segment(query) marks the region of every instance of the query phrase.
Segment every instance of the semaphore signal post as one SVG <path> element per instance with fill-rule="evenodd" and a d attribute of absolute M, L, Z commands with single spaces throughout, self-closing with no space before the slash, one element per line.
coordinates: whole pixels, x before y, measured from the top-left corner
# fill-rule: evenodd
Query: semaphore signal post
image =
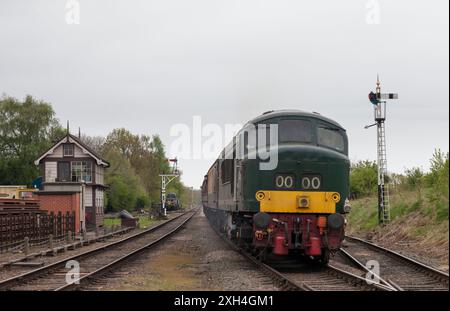
<path fill-rule="evenodd" d="M 179 173 L 177 166 L 177 158 L 173 158 L 175 159 L 168 159 L 170 160 L 168 161 L 173 163 L 172 172 L 169 174 L 160 174 L 161 180 L 161 203 L 162 213 L 165 217 L 167 214 L 165 203 L 166 201 L 166 188 L 169 183 L 176 178 L 180 176 Z"/>
<path fill-rule="evenodd" d="M 374 107 L 374 118 L 376 123 L 364 127 L 367 128 L 377 125 L 377 156 L 378 178 L 378 218 L 380 224 L 387 224 L 390 220 L 390 214 L 389 195 L 388 186 L 386 182 L 387 170 L 386 145 L 385 134 L 386 106 L 386 100 L 393 99 L 398 99 L 398 94 L 394 93 L 381 93 L 379 77 L 377 75 L 377 84 L 375 93 L 371 92 L 369 94 L 369 99 Z"/>

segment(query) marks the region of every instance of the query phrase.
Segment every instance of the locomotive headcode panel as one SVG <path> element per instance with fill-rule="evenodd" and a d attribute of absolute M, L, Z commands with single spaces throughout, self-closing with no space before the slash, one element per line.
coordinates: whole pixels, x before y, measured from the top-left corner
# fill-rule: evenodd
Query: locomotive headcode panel
<path fill-rule="evenodd" d="M 281 110 L 268 112 L 248 122 L 224 150 L 205 175 L 202 187 L 202 200 L 205 213 L 211 224 L 223 232 L 233 241 L 247 244 L 258 256 L 267 257 L 303 256 L 323 264 L 327 263 L 331 252 L 338 250 L 344 237 L 345 225 L 345 214 L 350 209 L 348 203 L 350 162 L 348 156 L 348 141 L 345 129 L 338 123 L 317 113 L 310 113 L 294 110 Z M 275 168 L 265 169 L 261 164 L 273 159 L 277 160 Z"/>

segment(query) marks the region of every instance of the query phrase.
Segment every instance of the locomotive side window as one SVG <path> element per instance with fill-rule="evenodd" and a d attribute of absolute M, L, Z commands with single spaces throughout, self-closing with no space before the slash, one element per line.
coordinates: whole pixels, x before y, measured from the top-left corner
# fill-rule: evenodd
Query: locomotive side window
<path fill-rule="evenodd" d="M 281 120 L 279 123 L 279 129 L 278 127 L 279 134 L 279 138 L 280 142 L 291 142 L 308 143 L 312 141 L 312 126 L 310 121 L 304 120 Z"/>
<path fill-rule="evenodd" d="M 318 138 L 318 144 L 338 151 L 340 152 L 344 152 L 345 150 L 345 143 L 343 135 L 340 133 L 339 129 L 335 128 L 320 126 L 319 125 L 317 134 Z"/>
<path fill-rule="evenodd" d="M 226 159 L 222 161 L 221 166 L 221 178 L 222 184 L 229 182 L 231 182 L 233 179 L 233 159 Z"/>
<path fill-rule="evenodd" d="M 218 183 L 217 176 L 217 164 L 215 164 L 208 172 L 207 182 L 207 186 L 208 194 L 211 194 L 216 192 L 216 180 Z"/>

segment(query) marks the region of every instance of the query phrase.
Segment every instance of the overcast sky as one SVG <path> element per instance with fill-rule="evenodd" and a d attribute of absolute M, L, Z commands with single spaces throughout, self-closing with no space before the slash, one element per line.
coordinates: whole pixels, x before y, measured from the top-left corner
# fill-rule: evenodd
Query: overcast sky
<path fill-rule="evenodd" d="M 0 0 L 0 92 L 21 99 L 28 93 L 52 104 L 61 123 L 69 119 L 74 133 L 80 125 L 83 134 L 91 135 L 107 135 L 113 128 L 124 127 L 138 134 L 159 134 L 168 148 L 174 138 L 170 136 L 170 127 L 177 122 L 191 126 L 193 115 L 202 116 L 202 123 L 215 123 L 222 127 L 227 123 L 243 123 L 267 110 L 293 108 L 317 112 L 336 120 L 346 128 L 349 136 L 350 159 L 376 159 L 376 128 L 364 130 L 364 125 L 373 123 L 373 111 L 366 95 L 375 88 L 376 74 L 380 74 L 383 92 L 399 92 L 400 100 L 388 104 L 387 135 L 388 171 L 400 172 L 413 166 L 429 167 L 428 162 L 435 147 L 448 151 L 449 129 L 449 30 L 448 1 L 374 0 L 319 1 L 277 0 L 115 0 L 79 0 L 80 7 L 79 24 L 68 24 L 66 18 L 72 11 L 66 8 L 66 0 Z M 187 185 L 198 188 L 212 160 L 181 160 L 179 164 L 184 172 L 182 179 Z M 376 16 L 377 3 L 380 10 Z"/>

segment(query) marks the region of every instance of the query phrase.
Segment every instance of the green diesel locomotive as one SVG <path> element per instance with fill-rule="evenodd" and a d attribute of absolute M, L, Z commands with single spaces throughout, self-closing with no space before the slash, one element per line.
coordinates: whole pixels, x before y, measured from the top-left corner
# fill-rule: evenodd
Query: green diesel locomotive
<path fill-rule="evenodd" d="M 331 252 L 338 250 L 344 237 L 345 221 L 344 214 L 350 210 L 348 203 L 350 162 L 348 156 L 348 141 L 345 129 L 336 122 L 317 113 L 309 113 L 296 110 L 269 111 L 248 122 L 221 153 L 220 157 L 215 161 L 205 176 L 202 186 L 202 200 L 205 214 L 213 226 L 227 234 L 229 239 L 246 244 L 259 256 L 305 256 L 318 262 L 327 263 Z"/>
<path fill-rule="evenodd" d="M 167 211 L 172 211 L 180 209 L 181 205 L 177 197 L 176 193 L 168 193 L 166 197 L 165 208 L 166 206 Z"/>

